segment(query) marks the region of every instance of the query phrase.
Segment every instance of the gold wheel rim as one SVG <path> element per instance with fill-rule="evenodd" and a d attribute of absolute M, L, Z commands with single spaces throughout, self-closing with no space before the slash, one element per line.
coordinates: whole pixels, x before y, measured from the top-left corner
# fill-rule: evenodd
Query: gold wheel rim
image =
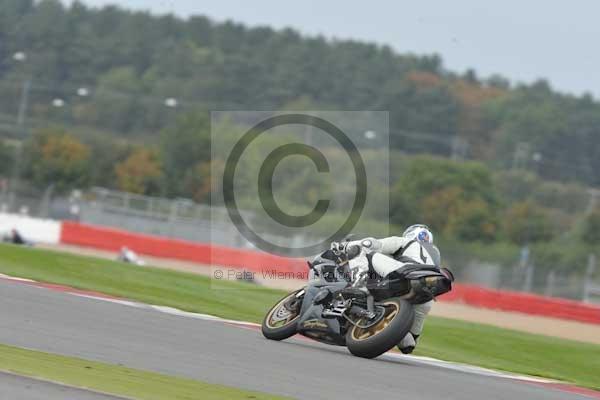
<path fill-rule="evenodd" d="M 274 329 L 281 328 L 287 325 L 292 322 L 299 317 L 299 312 L 292 312 L 284 308 L 284 303 L 288 301 L 291 297 L 296 295 L 296 293 L 293 293 L 279 301 L 270 311 L 266 319 L 266 324 L 269 328 Z M 273 318 L 275 315 L 277 317 L 275 322 L 277 325 L 273 325 Z M 287 311 L 288 316 L 281 312 L 283 310 Z"/>
<path fill-rule="evenodd" d="M 397 315 L 399 311 L 399 306 L 394 302 L 388 302 L 381 305 L 385 306 L 386 311 L 383 318 L 376 324 L 368 328 L 361 328 L 354 326 L 352 330 L 352 338 L 357 341 L 365 340 L 375 336 L 387 328 L 387 327 Z M 362 320 L 358 323 L 367 322 Z"/>

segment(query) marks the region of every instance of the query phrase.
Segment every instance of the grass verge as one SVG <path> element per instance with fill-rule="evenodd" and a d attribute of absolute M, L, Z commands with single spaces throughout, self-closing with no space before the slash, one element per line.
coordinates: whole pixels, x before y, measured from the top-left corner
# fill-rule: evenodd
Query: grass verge
<path fill-rule="evenodd" d="M 416 354 L 451 361 L 461 362 L 500 370 L 560 380 L 595 389 L 600 389 L 600 346 L 546 336 L 526 333 L 492 326 L 436 317 L 430 317 L 426 322 L 422 340 L 416 350 Z"/>
<path fill-rule="evenodd" d="M 186 310 L 212 314 L 227 318 L 260 322 L 269 307 L 283 295 L 281 291 L 260 288 L 250 284 L 233 282 L 222 282 L 215 288 L 208 277 L 162 269 L 133 267 L 117 262 L 44 250 L 0 245 L 0 272 L 11 275 L 42 281 L 63 284 L 78 288 L 98 291 L 154 304 L 166 305 Z M 431 317 L 427 321 L 424 334 L 418 348 L 417 354 L 508 371 L 563 380 L 591 388 L 600 389 L 600 346 L 460 321 Z"/>
<path fill-rule="evenodd" d="M 138 267 L 114 261 L 47 250 L 0 244 L 0 273 L 46 282 L 61 284 L 83 289 L 92 290 L 153 304 L 158 304 L 179 308 L 184 310 L 208 313 L 232 319 L 252 321 L 261 321 L 268 307 L 274 303 L 282 296 L 282 292 L 263 288 L 249 283 L 230 281 L 212 281 L 209 277 L 195 274 L 150 267 Z"/>
<path fill-rule="evenodd" d="M 142 400 L 186 400 L 201 399 L 205 400 L 230 399 L 283 399 L 279 397 L 206 383 L 194 380 L 175 377 L 86 360 L 8 346 L 0 344 L 0 370 L 25 376 L 63 383 L 71 386 L 93 390 L 113 395 Z"/>

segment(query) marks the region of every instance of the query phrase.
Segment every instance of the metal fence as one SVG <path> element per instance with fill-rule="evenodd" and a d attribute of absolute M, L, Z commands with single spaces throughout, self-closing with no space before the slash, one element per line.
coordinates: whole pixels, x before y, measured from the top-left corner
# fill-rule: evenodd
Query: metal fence
<path fill-rule="evenodd" d="M 233 247 L 246 248 L 255 247 L 243 237 L 229 219 L 226 209 L 196 203 L 187 199 L 177 199 L 171 200 L 162 198 L 138 195 L 101 188 L 94 188 L 80 197 L 80 209 L 78 218 L 82 222 L 110 226 L 141 233 L 151 234 L 199 242 L 209 242 Z M 276 242 L 284 240 L 296 246 L 301 247 L 308 244 L 308 238 L 300 235 L 284 238 L 267 235 L 265 237 Z M 251 213 L 246 213 L 247 218 Z"/>
<path fill-rule="evenodd" d="M 458 281 L 476 284 L 496 289 L 527 292 L 553 297 L 558 297 L 589 302 L 600 302 L 600 284 L 595 276 L 593 268 L 582 274 L 558 268 L 548 268 L 531 264 L 523 266 L 517 262 L 513 265 L 504 265 L 481 262 L 473 259 L 465 265 L 457 264 L 451 264 L 452 269 Z"/>

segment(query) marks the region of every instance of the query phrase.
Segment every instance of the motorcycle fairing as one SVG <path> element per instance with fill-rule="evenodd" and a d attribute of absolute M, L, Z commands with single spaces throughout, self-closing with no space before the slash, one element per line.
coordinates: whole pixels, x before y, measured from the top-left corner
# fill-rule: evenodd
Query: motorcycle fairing
<path fill-rule="evenodd" d="M 339 321 L 334 318 L 323 318 L 322 315 L 324 308 L 322 304 L 314 304 L 313 300 L 317 293 L 321 292 L 325 288 L 329 288 L 333 292 L 338 291 L 348 284 L 345 282 L 337 282 L 329 284 L 321 284 L 317 283 L 307 286 L 300 313 L 301 315 L 298 321 L 297 326 L 298 333 L 324 343 L 345 346 L 345 332 L 342 331 Z"/>

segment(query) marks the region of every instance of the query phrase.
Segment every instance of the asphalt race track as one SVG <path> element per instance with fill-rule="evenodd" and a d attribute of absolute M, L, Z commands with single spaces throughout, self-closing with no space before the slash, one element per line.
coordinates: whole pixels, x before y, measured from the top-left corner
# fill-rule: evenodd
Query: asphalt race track
<path fill-rule="evenodd" d="M 248 389 L 300 398 L 324 399 L 349 398 L 392 398 L 445 400 L 494 399 L 527 400 L 582 399 L 586 397 L 532 384 L 496 377 L 491 377 L 422 364 L 406 359 L 383 356 L 375 360 L 360 359 L 350 355 L 345 348 L 328 346 L 300 339 L 275 342 L 264 339 L 260 332 L 219 322 L 194 319 L 82 297 L 17 283 L 0 280 L 0 343 L 78 357 Z M 27 389 L 50 390 L 44 384 Z M 0 387 L 6 377 L 0 376 Z"/>
<path fill-rule="evenodd" d="M 0 372 L 0 399 L 37 400 L 119 400 L 121 398 L 96 393 L 61 385 Z"/>

